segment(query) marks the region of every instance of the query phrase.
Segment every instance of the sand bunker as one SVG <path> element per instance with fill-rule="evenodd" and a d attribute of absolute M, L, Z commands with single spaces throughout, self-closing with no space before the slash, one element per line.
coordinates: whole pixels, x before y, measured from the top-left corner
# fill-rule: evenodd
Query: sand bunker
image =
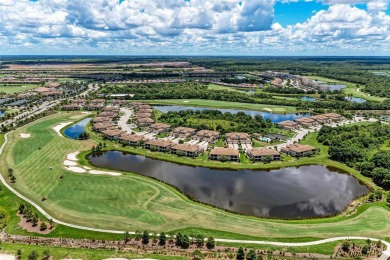
<path fill-rule="evenodd" d="M 31 134 L 29 134 L 22 133 L 21 132 L 20 137 L 25 139 L 27 138 L 30 138 L 31 136 Z"/>
<path fill-rule="evenodd" d="M 16 257 L 12 255 L 0 254 L 0 259 L 3 260 L 16 260 Z"/>
<path fill-rule="evenodd" d="M 78 173 L 86 173 L 96 175 L 106 175 L 117 176 L 121 176 L 121 173 L 115 172 L 103 171 L 97 170 L 93 170 L 92 168 L 85 166 L 78 166 L 78 162 L 77 155 L 81 152 L 78 151 L 71 153 L 70 152 L 67 156 L 65 161 L 63 162 L 67 169 L 73 172 Z"/>
<path fill-rule="evenodd" d="M 67 168 L 71 171 L 77 173 L 85 173 L 88 172 L 84 169 L 79 167 L 73 166 L 68 166 Z"/>
<path fill-rule="evenodd" d="M 65 160 L 64 163 L 65 166 L 77 166 L 77 163 L 75 161 Z"/>
<path fill-rule="evenodd" d="M 89 170 L 89 173 L 97 175 L 107 175 L 118 176 L 122 175 L 120 173 L 112 172 L 105 171 L 95 170 Z"/>
<path fill-rule="evenodd" d="M 272 109 L 268 108 L 263 108 L 263 110 L 270 112 L 272 112 Z"/>
<path fill-rule="evenodd" d="M 77 151 L 72 153 L 71 153 L 67 155 L 67 160 L 75 161 L 79 160 L 77 158 L 77 155 L 81 152 Z"/>
<path fill-rule="evenodd" d="M 62 137 L 61 133 L 60 132 L 61 129 L 68 125 L 72 123 L 73 122 L 66 122 L 62 123 L 52 128 L 57 132 L 58 135 Z"/>

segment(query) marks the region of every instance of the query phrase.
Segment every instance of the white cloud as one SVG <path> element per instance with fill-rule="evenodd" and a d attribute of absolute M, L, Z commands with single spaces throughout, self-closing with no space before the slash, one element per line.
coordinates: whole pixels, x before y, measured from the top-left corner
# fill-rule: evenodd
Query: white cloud
<path fill-rule="evenodd" d="M 366 50 L 373 52 L 388 50 L 390 17 L 380 10 L 386 7 L 390 0 L 357 1 L 353 0 L 322 0 L 325 4 L 330 4 L 329 9 L 317 12 L 304 23 L 283 27 L 278 23 L 273 23 L 275 0 L 258 0 L 254 1 L 222 0 L 217 1 L 201 0 L 127 0 L 118 5 L 118 0 L 98 0 L 90 1 L 68 0 L 40 0 L 33 2 L 26 0 L 0 0 L 0 51 L 14 53 L 22 51 L 68 52 L 91 53 L 115 53 L 130 54 L 134 53 L 155 54 L 212 54 L 216 53 L 229 54 L 291 54 L 306 52 L 320 52 Z M 349 5 L 362 1 L 367 4 L 368 12 Z"/>

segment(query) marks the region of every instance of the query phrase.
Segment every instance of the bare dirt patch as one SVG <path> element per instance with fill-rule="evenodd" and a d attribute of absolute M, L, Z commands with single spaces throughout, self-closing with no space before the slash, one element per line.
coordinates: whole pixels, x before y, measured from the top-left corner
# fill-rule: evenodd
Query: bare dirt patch
<path fill-rule="evenodd" d="M 20 214 L 18 214 L 16 215 L 20 218 L 20 222 L 18 224 L 22 229 L 27 231 L 30 232 L 41 234 L 48 234 L 52 232 L 55 228 L 50 229 L 50 224 L 45 222 L 48 228 L 45 230 L 40 230 L 40 226 L 42 222 L 39 220 L 36 226 L 32 226 L 34 225 Z"/>

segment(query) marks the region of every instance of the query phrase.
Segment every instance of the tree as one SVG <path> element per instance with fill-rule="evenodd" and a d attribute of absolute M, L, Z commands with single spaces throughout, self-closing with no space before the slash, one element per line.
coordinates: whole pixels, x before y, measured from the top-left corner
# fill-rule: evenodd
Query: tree
<path fill-rule="evenodd" d="M 214 249 L 215 247 L 215 242 L 213 237 L 210 237 L 207 239 L 206 246 L 208 249 Z"/>
<path fill-rule="evenodd" d="M 202 247 L 204 244 L 204 237 L 201 235 L 196 235 L 195 238 L 195 243 L 198 247 Z"/>
<path fill-rule="evenodd" d="M 42 222 L 40 226 L 40 230 L 43 231 L 47 229 L 47 226 L 45 222 Z"/>
<path fill-rule="evenodd" d="M 141 232 L 138 230 L 136 230 L 135 233 L 135 240 L 137 241 L 141 240 L 142 236 Z"/>
<path fill-rule="evenodd" d="M 142 244 L 146 245 L 149 244 L 149 234 L 146 230 L 143 232 L 142 239 Z"/>
<path fill-rule="evenodd" d="M 124 234 L 124 242 L 127 243 L 130 239 L 130 235 L 128 231 L 127 230 Z"/>
<path fill-rule="evenodd" d="M 342 245 L 342 247 L 341 247 L 343 251 L 348 252 L 349 251 L 350 245 L 349 241 L 345 241 Z"/>
<path fill-rule="evenodd" d="M 166 243 L 166 235 L 163 231 L 161 234 L 160 232 L 159 239 L 159 245 L 164 246 Z"/>
<path fill-rule="evenodd" d="M 189 248 L 190 244 L 190 240 L 188 236 L 185 234 L 182 239 L 182 245 L 181 247 L 185 249 Z"/>
<path fill-rule="evenodd" d="M 175 242 L 176 246 L 181 247 L 182 245 L 183 236 L 180 232 L 176 235 Z"/>
<path fill-rule="evenodd" d="M 34 250 L 29 254 L 28 259 L 29 260 L 38 260 L 38 253 Z"/>
<path fill-rule="evenodd" d="M 49 259 L 51 255 L 49 251 L 50 250 L 45 250 L 43 253 L 43 259 Z"/>
<path fill-rule="evenodd" d="M 248 260 L 256 260 L 257 258 L 257 257 L 256 253 L 254 249 L 250 249 L 250 250 L 247 255 L 246 258 Z"/>
<path fill-rule="evenodd" d="M 243 260 L 245 259 L 245 255 L 244 250 L 242 247 L 240 247 L 237 252 L 236 257 L 237 260 Z"/>
<path fill-rule="evenodd" d="M 21 249 L 18 249 L 17 252 L 17 259 L 21 259 L 22 253 Z"/>

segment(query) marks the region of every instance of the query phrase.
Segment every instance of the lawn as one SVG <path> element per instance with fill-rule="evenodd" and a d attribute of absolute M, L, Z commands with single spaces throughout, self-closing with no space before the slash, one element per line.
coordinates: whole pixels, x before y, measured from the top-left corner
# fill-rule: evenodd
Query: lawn
<path fill-rule="evenodd" d="M 76 141 L 58 136 L 51 128 L 62 122 L 76 121 L 72 118 L 77 112 L 57 114 L 37 121 L 10 133 L 9 141 L 1 158 L 0 169 L 4 175 L 8 167 L 13 168 L 17 179 L 13 187 L 37 203 L 55 218 L 74 224 L 105 229 L 162 231 L 187 230 L 202 232 L 218 237 L 242 238 L 283 239 L 310 239 L 349 235 L 370 236 L 383 239 L 390 235 L 390 210 L 381 204 L 364 205 L 354 216 L 339 216 L 323 219 L 282 221 L 241 216 L 190 201 L 176 190 L 160 182 L 135 174 L 127 173 L 119 177 L 78 174 L 69 172 L 61 166 L 66 154 L 79 150 L 87 150 L 93 145 L 92 141 Z M 25 234 L 25 232 L 17 227 L 18 219 L 14 216 L 20 200 L 14 198 L 8 191 L 0 191 L 0 208 L 7 210 L 9 220 L 7 232 Z M 58 226 L 49 236 L 64 236 L 85 237 L 95 235 L 99 237 L 104 235 Z M 314 161 L 324 164 L 333 164 L 324 159 L 325 148 L 321 148 L 322 153 Z M 29 139 L 20 139 L 19 133 L 29 133 L 33 136 Z M 315 135 L 305 139 L 306 144 L 315 142 Z M 305 163 L 307 159 L 301 159 L 298 163 Z M 47 200 L 42 203 L 41 199 L 44 196 Z M 341 166 L 337 162 L 334 166 Z M 113 235 L 107 237 L 119 237 Z"/>
<path fill-rule="evenodd" d="M 27 257 L 32 251 L 36 251 L 41 258 L 44 252 L 48 249 L 53 260 L 62 259 L 78 259 L 99 260 L 109 258 L 129 258 L 133 259 L 148 258 L 165 260 L 166 259 L 175 259 L 180 260 L 185 259 L 189 259 L 191 258 L 172 256 L 167 256 L 155 254 L 141 254 L 129 252 L 109 250 L 87 249 L 82 249 L 63 247 L 49 247 L 37 245 L 31 245 L 8 243 L 1 243 L 0 253 L 3 253 L 16 255 L 18 250 L 20 249 L 22 253 L 22 259 L 27 259 Z"/>
<path fill-rule="evenodd" d="M 375 96 L 372 96 L 364 92 L 356 87 L 356 84 L 344 81 L 317 76 L 308 76 L 308 78 L 315 80 L 322 81 L 328 83 L 332 83 L 345 85 L 348 87 L 344 89 L 343 88 L 343 92 L 348 95 L 348 94 L 352 94 L 353 97 L 361 98 L 365 99 L 369 101 L 377 101 L 381 102 L 385 100 L 386 98 L 379 97 Z"/>
<path fill-rule="evenodd" d="M 212 100 L 190 99 L 186 100 L 176 99 L 170 99 L 168 100 L 142 100 L 142 102 L 150 103 L 152 104 L 171 105 L 194 106 L 216 108 L 234 109 L 255 110 L 278 113 L 294 113 L 298 111 L 295 107 L 287 106 L 280 106 L 261 104 L 242 103 L 236 102 L 218 101 Z"/>
<path fill-rule="evenodd" d="M 0 85 L 0 93 L 3 92 L 7 94 L 14 94 L 37 88 L 40 85 L 34 84 L 29 84 L 13 85 L 7 84 L 9 85 Z"/>

